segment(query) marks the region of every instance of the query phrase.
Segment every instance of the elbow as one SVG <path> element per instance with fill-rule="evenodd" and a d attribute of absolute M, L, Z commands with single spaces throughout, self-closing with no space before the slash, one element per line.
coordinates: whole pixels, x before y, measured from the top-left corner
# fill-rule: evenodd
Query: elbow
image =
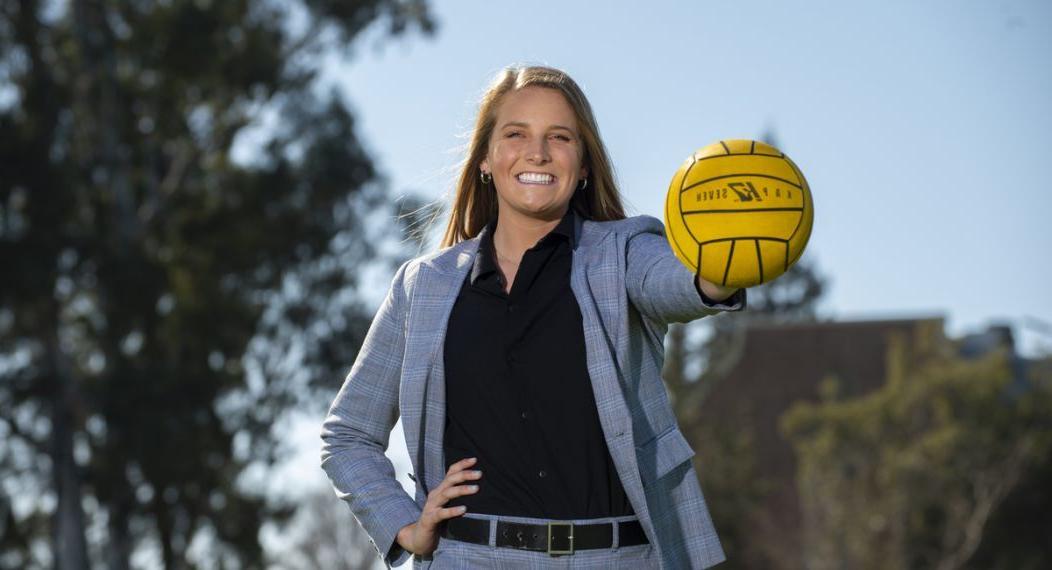
<path fill-rule="evenodd" d="M 331 415 L 323 422 L 320 435 L 321 443 L 320 461 L 322 469 L 328 473 L 337 458 L 352 452 L 356 442 L 356 438 L 351 428 L 336 415 Z"/>
<path fill-rule="evenodd" d="M 384 444 L 360 429 L 356 428 L 345 418 L 332 414 L 323 423 L 320 435 L 321 441 L 321 451 L 320 455 L 321 467 L 328 473 L 335 469 L 340 469 L 336 465 L 352 461 L 356 457 L 379 453 L 384 454 Z"/>
<path fill-rule="evenodd" d="M 327 467 L 331 461 L 332 457 L 336 454 L 338 443 L 331 430 L 327 421 L 323 426 L 320 434 L 321 442 L 320 465 L 324 471 L 329 472 Z"/>

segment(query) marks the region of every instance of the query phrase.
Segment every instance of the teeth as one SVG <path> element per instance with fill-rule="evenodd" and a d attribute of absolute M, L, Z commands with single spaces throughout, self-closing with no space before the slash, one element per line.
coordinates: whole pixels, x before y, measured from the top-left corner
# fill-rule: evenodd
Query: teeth
<path fill-rule="evenodd" d="M 548 184 L 553 181 L 553 176 L 549 174 L 526 172 L 518 175 L 517 178 L 520 182 L 527 183 Z"/>

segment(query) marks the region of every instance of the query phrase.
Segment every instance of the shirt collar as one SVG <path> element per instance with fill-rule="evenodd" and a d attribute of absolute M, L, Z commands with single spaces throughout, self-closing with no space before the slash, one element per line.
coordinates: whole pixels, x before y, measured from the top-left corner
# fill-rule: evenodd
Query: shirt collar
<path fill-rule="evenodd" d="M 475 284 L 478 279 L 497 271 L 496 255 L 493 243 L 493 234 L 498 220 L 496 218 L 483 228 L 479 235 L 480 243 L 478 253 L 475 257 L 473 266 L 469 276 L 471 284 Z M 557 239 L 566 239 L 572 246 L 575 242 L 576 232 L 576 214 L 571 206 L 567 211 L 557 226 L 548 234 L 538 241 L 538 245 Z"/>

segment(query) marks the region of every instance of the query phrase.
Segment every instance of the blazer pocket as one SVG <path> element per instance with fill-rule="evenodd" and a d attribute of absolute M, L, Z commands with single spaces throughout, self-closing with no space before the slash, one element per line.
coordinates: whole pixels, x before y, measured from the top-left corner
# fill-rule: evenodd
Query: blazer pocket
<path fill-rule="evenodd" d="M 673 426 L 641 446 L 637 448 L 637 456 L 641 464 L 641 474 L 644 482 L 653 481 L 659 479 L 683 463 L 691 459 L 695 453 L 677 426 Z M 653 465 L 654 469 L 644 468 L 643 465 Z"/>

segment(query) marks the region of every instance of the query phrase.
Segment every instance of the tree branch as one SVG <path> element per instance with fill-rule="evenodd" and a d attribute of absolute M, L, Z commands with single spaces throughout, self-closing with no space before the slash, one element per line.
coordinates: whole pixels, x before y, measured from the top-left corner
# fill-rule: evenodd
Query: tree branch
<path fill-rule="evenodd" d="M 972 511 L 966 515 L 966 521 L 962 529 L 949 522 L 943 539 L 944 547 L 952 550 L 944 553 L 936 566 L 937 570 L 951 570 L 963 567 L 976 551 L 981 543 L 984 528 L 993 512 L 1020 480 L 1034 444 L 1033 437 L 1023 437 L 1013 447 L 1008 457 L 988 472 L 977 475 L 973 495 L 974 499 Z M 954 550 L 951 543 L 957 541 L 953 535 L 959 535 L 960 543 Z"/>

